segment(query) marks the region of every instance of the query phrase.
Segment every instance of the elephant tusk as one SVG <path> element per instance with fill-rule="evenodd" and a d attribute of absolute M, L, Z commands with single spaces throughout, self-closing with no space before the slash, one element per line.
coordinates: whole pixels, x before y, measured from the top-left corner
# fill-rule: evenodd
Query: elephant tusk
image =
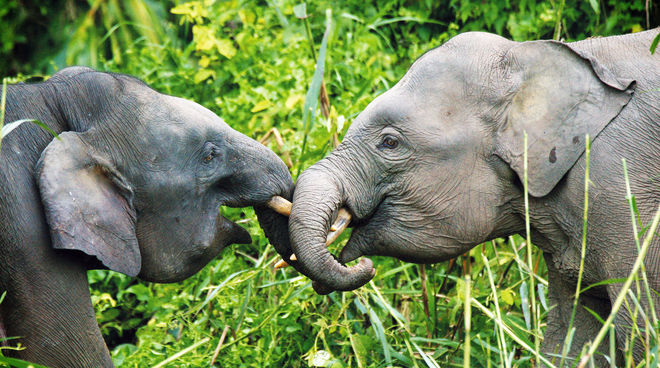
<path fill-rule="evenodd" d="M 278 213 L 285 216 L 289 216 L 292 208 L 292 203 L 280 196 L 274 196 L 265 204 L 269 207 Z"/>
<path fill-rule="evenodd" d="M 338 212 L 337 217 L 331 227 L 326 239 L 326 246 L 328 246 L 335 241 L 348 226 L 351 219 L 351 215 L 346 209 L 342 208 Z"/>
<path fill-rule="evenodd" d="M 338 212 L 336 218 L 331 227 L 326 239 L 326 246 L 328 246 L 336 240 L 350 224 L 351 218 L 351 214 L 345 208 L 341 208 Z M 267 202 L 267 206 L 282 215 L 289 216 L 292 208 L 292 203 L 280 196 L 274 196 Z M 274 265 L 274 269 L 276 270 L 287 267 L 288 263 L 284 260 L 281 260 Z M 292 261 L 297 261 L 297 257 L 295 254 L 291 254 L 290 259 Z"/>
<path fill-rule="evenodd" d="M 288 267 L 290 265 L 283 259 L 281 259 L 273 266 L 275 270 L 277 270 Z M 291 254 L 290 259 L 292 261 L 297 261 L 297 258 L 295 254 Z"/>
<path fill-rule="evenodd" d="M 282 259 L 274 265 L 274 269 L 277 270 L 284 268 L 289 266 L 287 262 Z"/>

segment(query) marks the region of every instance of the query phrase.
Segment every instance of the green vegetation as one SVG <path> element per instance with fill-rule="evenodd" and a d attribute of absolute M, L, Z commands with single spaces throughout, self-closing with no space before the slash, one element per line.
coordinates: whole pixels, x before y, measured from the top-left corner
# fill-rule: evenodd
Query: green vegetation
<path fill-rule="evenodd" d="M 418 56 L 463 31 L 488 30 L 516 40 L 559 37 L 568 40 L 646 30 L 647 17 L 658 20 L 658 7 L 646 11 L 649 2 L 642 0 L 469 1 L 314 1 L 302 8 L 297 0 L 158 1 L 154 0 L 125 0 L 53 1 L 54 6 L 25 6 L 17 0 L 9 0 L 0 10 L 0 21 L 10 32 L 0 32 L 0 74 L 20 78 L 49 74 L 67 65 L 79 64 L 135 75 L 160 91 L 196 101 L 217 113 L 238 131 L 263 142 L 286 161 L 294 175 L 326 155 L 342 137 L 351 121 L 373 98 L 393 86 Z M 175 367 L 366 367 L 531 367 L 545 359 L 537 353 L 548 309 L 546 272 L 541 253 L 521 236 L 487 242 L 450 262 L 421 266 L 386 258 L 374 259 L 378 272 L 373 282 L 354 292 L 317 296 L 308 280 L 290 269 L 275 272 L 271 265 L 279 259 L 259 228 L 253 209 L 220 209 L 226 216 L 243 224 L 254 238 L 253 245 L 230 247 L 198 274 L 179 284 L 150 284 L 109 271 L 88 272 L 97 318 L 116 365 L 124 367 L 168 366 Z M 640 249 L 648 244 L 641 235 L 636 239 Z M 657 346 L 647 355 L 657 363 Z M 629 196 L 635 227 L 634 197 Z"/>

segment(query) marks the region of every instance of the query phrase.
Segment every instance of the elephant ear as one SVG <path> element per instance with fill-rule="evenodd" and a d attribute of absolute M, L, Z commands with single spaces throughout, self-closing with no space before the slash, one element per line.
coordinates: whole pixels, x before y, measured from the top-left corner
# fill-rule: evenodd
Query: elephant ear
<path fill-rule="evenodd" d="M 615 118 L 631 98 L 635 81 L 619 79 L 589 54 L 573 49 L 570 45 L 553 41 L 531 41 L 522 43 L 510 49 L 502 58 L 507 84 L 505 120 L 496 133 L 496 154 L 508 163 L 522 181 L 524 174 L 524 131 L 528 136 L 528 189 L 531 196 L 540 197 L 547 195 L 570 169 L 585 151 L 585 138 L 587 134 L 593 139 Z"/>
<path fill-rule="evenodd" d="M 47 221 L 49 225 L 53 246 L 58 249 L 69 249 L 78 250 L 97 258 L 110 269 L 135 277 L 141 269 L 141 258 L 135 231 L 136 214 L 132 204 L 132 190 L 126 181 L 110 162 L 84 141 L 84 133 L 65 132 L 47 146 L 38 162 L 36 174 Z"/>

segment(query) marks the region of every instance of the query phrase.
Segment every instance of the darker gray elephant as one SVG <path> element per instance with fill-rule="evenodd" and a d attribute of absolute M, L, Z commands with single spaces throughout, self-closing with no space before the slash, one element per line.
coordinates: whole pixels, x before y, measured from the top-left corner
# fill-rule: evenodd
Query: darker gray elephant
<path fill-rule="evenodd" d="M 112 362 L 97 325 L 89 294 L 86 271 L 91 268 L 107 268 L 154 282 L 175 282 L 194 274 L 230 243 L 250 243 L 250 236 L 243 228 L 219 215 L 219 205 L 236 207 L 264 205 L 274 194 L 290 198 L 293 185 L 288 169 L 277 156 L 260 144 L 232 129 L 212 112 L 190 101 L 158 93 L 139 80 L 125 75 L 97 72 L 87 68 L 76 67 L 62 70 L 46 82 L 30 85 L 21 84 L 8 87 L 5 121 L 38 119 L 60 134 L 58 139 L 34 125 L 22 124 L 3 141 L 0 162 L 0 290 L 8 292 L 0 307 L 0 328 L 3 324 L 8 336 L 15 336 L 25 349 L 14 353 L 17 357 L 54 367 L 112 367 Z M 262 207 L 261 213 L 269 232 L 274 225 L 287 226 L 284 217 Z"/>
<path fill-rule="evenodd" d="M 642 222 L 647 224 L 660 203 L 660 68 L 660 56 L 648 52 L 656 31 L 570 43 L 550 41 L 513 42 L 489 33 L 464 33 L 420 57 L 396 86 L 374 100 L 356 119 L 339 147 L 328 156 L 305 171 L 298 180 L 290 220 L 290 248 L 282 252 L 286 260 L 293 251 L 299 260 L 292 264 L 315 281 L 318 292 L 356 289 L 371 279 L 374 273 L 371 261 L 363 258 L 356 266 L 348 267 L 344 264 L 365 255 L 386 255 L 417 263 L 439 262 L 459 255 L 478 244 L 494 238 L 525 232 L 523 136 L 528 133 L 530 214 L 533 241 L 543 250 L 549 271 L 549 296 L 555 308 L 550 310 L 543 348 L 551 352 L 564 341 L 579 267 L 582 230 L 585 166 L 585 135 L 592 138 L 588 240 L 584 285 L 627 276 L 637 255 L 626 196 L 621 159 L 627 157 L 632 191 L 636 196 Z M 353 214 L 353 233 L 337 260 L 325 248 L 324 241 L 334 215 L 343 206 Z M 621 285 L 595 287 L 580 297 L 580 304 L 606 317 Z M 572 354 L 597 333 L 601 323 L 580 306 Z M 660 239 L 655 238 L 648 255 L 647 270 L 652 289 L 660 290 Z M 624 310 L 617 315 L 618 348 L 623 348 L 632 317 Z"/>

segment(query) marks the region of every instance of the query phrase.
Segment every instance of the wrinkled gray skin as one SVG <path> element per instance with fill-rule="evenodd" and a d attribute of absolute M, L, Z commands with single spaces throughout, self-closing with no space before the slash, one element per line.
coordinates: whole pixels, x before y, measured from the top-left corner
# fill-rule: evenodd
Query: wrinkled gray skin
<path fill-rule="evenodd" d="M 60 141 L 33 124 L 23 124 L 3 140 L 0 162 L 0 292 L 7 291 L 6 297 L 0 306 L 0 328 L 4 325 L 6 335 L 21 337 L 11 343 L 20 343 L 26 350 L 4 353 L 52 367 L 110 367 L 112 362 L 97 325 L 89 294 L 86 271 L 91 268 L 108 268 L 154 282 L 176 282 L 194 274 L 231 243 L 248 243 L 252 240 L 245 230 L 218 214 L 219 205 L 238 207 L 263 204 L 274 195 L 291 196 L 293 184 L 287 169 L 280 159 L 265 147 L 232 129 L 219 117 L 195 103 L 156 92 L 140 81 L 129 76 L 96 72 L 88 68 L 74 67 L 63 70 L 42 84 L 8 86 L 6 122 L 27 118 L 38 119 L 60 134 Z M 286 226 L 286 218 L 261 208 L 267 231 L 273 233 L 273 225 Z"/>
<path fill-rule="evenodd" d="M 293 264 L 314 281 L 318 292 L 355 289 L 373 278 L 372 261 L 363 258 L 358 265 L 347 267 L 343 265 L 363 255 L 384 255 L 419 263 L 439 262 L 458 256 L 483 241 L 518 233 L 524 235 L 523 130 L 528 133 L 530 213 L 533 242 L 543 250 L 549 271 L 549 298 L 554 307 L 549 313 L 543 348 L 552 353 L 564 341 L 579 268 L 583 217 L 586 133 L 592 138 L 590 172 L 588 241 L 583 286 L 607 279 L 626 277 L 637 255 L 626 198 L 621 159 L 627 158 L 632 193 L 636 196 L 642 222 L 647 225 L 660 202 L 660 93 L 654 90 L 660 87 L 660 56 L 648 52 L 656 30 L 636 34 L 565 43 L 551 41 L 515 42 L 487 33 L 464 33 L 420 57 L 396 86 L 374 100 L 354 121 L 339 148 L 304 172 L 298 180 L 290 220 L 291 249 L 284 252 L 285 258 L 293 250 L 299 260 Z M 334 215 L 343 206 L 354 215 L 352 235 L 336 261 L 323 244 Z M 579 299 L 581 304 L 606 317 L 621 285 L 610 285 L 591 289 Z M 576 354 L 585 342 L 594 337 L 601 324 L 583 308 L 578 308 L 572 354 Z M 645 261 L 652 288 L 660 290 L 660 240 L 656 237 Z M 631 318 L 625 310 L 617 314 L 617 346 L 622 350 Z"/>

